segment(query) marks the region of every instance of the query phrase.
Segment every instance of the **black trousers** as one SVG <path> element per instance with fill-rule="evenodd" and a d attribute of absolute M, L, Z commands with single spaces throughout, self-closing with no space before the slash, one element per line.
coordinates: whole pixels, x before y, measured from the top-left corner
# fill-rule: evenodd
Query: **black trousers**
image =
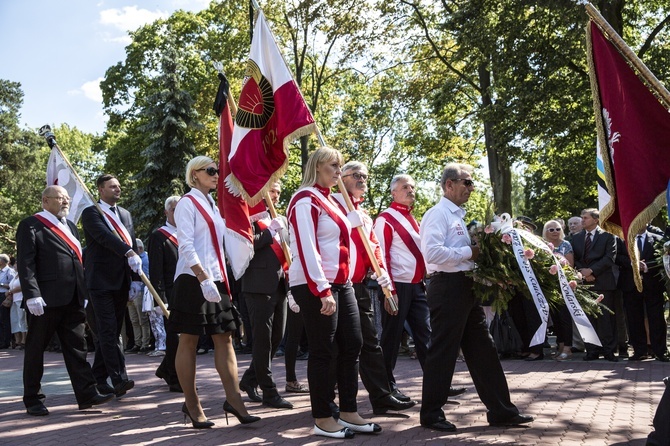
<path fill-rule="evenodd" d="M 313 418 L 327 418 L 332 416 L 329 403 L 333 401 L 334 389 L 328 373 L 332 362 L 337 353 L 337 380 L 340 411 L 345 412 L 357 412 L 356 398 L 358 390 L 358 359 L 363 342 L 361 332 L 359 312 L 353 289 L 350 285 L 333 285 L 330 290 L 336 303 L 336 311 L 332 316 L 321 315 L 321 299 L 310 291 L 308 285 L 291 286 L 292 295 L 300 307 L 308 339 L 309 355 L 307 372 Z"/>
<path fill-rule="evenodd" d="M 91 399 L 98 393 L 96 389 L 96 382 L 93 376 L 90 365 L 87 361 L 87 348 L 84 334 L 86 315 L 84 310 L 75 298 L 70 304 L 60 307 L 45 306 L 43 315 L 37 316 L 27 313 L 28 330 L 25 346 L 23 376 L 24 393 L 23 400 L 27 408 L 44 402 L 46 397 L 41 390 L 41 381 L 43 376 L 44 362 L 44 352 L 55 332 L 60 340 L 63 357 L 75 395 L 77 402 L 82 403 Z"/>
<path fill-rule="evenodd" d="M 378 340 L 375 322 L 375 316 L 370 291 L 364 283 L 358 283 L 353 285 L 359 312 L 363 344 L 360 355 L 359 366 L 359 370 L 362 382 L 366 389 L 373 407 L 374 407 L 376 402 L 389 395 L 391 392 L 382 349 Z"/>
<path fill-rule="evenodd" d="M 127 379 L 124 354 L 120 336 L 128 301 L 128 287 L 123 287 L 119 290 L 89 290 L 90 299 L 87 308 L 89 324 L 94 335 L 95 355 L 92 368 L 94 377 L 99 385 L 107 382 L 107 377 L 111 378 L 112 385 L 114 386 Z"/>
<path fill-rule="evenodd" d="M 287 313 L 286 333 L 284 351 L 284 358 L 286 373 L 286 382 L 293 382 L 298 380 L 296 375 L 295 368 L 297 358 L 297 354 L 304 332 L 304 323 L 301 315 L 289 310 Z"/>
<path fill-rule="evenodd" d="M 393 371 L 396 365 L 405 322 L 407 321 L 412 332 L 417 358 L 423 370 L 431 336 L 430 315 L 423 283 L 416 284 L 395 282 L 395 286 L 398 298 L 398 314 L 394 317 L 383 311 L 382 316 L 382 334 L 380 343 L 382 348 L 389 383 L 392 390 L 396 390 L 397 386 Z M 384 299 L 383 294 L 379 298 Z"/>
<path fill-rule="evenodd" d="M 562 305 L 557 308 L 550 307 L 550 313 L 554 326 L 554 331 L 556 335 L 556 343 L 564 343 L 564 347 L 572 347 L 573 333 L 573 324 L 570 312 L 566 305 Z"/>
<path fill-rule="evenodd" d="M 255 387 L 259 385 L 263 392 L 263 398 L 269 399 L 278 395 L 276 385 L 272 377 L 271 361 L 283 337 L 286 323 L 286 316 L 287 306 L 285 293 L 277 290 L 273 294 L 243 293 L 250 318 L 254 342 L 252 346 L 252 359 L 250 367 L 244 373 L 241 380 L 244 386 Z"/>
<path fill-rule="evenodd" d="M 488 329 L 482 307 L 472 292 L 473 281 L 463 273 L 446 273 L 433 276 L 430 281 L 427 292 L 432 331 L 431 342 L 426 361 L 422 391 L 422 405 L 420 413 L 421 422 L 429 424 L 446 419 L 442 407 L 447 401 L 450 388 L 460 347 L 479 396 L 488 410 L 487 418 L 489 422 L 503 421 L 517 415 L 519 411 L 511 402 L 507 382 L 499 360 L 496 348 Z"/>
<path fill-rule="evenodd" d="M 628 322 L 629 337 L 629 341 L 634 350 L 634 354 L 639 355 L 647 355 L 647 337 L 644 323 L 645 313 L 645 308 L 649 327 L 649 338 L 652 350 L 656 356 L 662 356 L 667 354 L 667 325 L 664 316 L 664 298 L 662 292 L 655 293 L 648 291 L 641 293 L 636 290 L 624 293 L 624 306 Z"/>
<path fill-rule="evenodd" d="M 648 436 L 646 446 L 670 446 L 670 425 L 667 420 L 670 420 L 670 387 L 669 383 L 670 377 L 666 377 L 664 381 L 666 385 L 655 415 L 653 421 L 654 430 Z"/>
<path fill-rule="evenodd" d="M 541 318 L 532 300 L 527 299 L 522 293 L 519 292 L 509 301 L 508 312 L 512 318 L 521 338 L 523 345 L 523 352 L 527 352 L 535 354 L 543 354 L 543 344 L 530 346 L 533 336 L 541 324 Z"/>
<path fill-rule="evenodd" d="M 586 350 L 588 354 L 593 354 L 604 355 L 613 354 L 617 351 L 618 343 L 617 334 L 616 315 L 603 310 L 602 314 L 595 318 L 588 316 L 601 342 L 602 347 L 589 343 L 585 343 Z M 615 311 L 615 304 L 614 297 L 615 291 L 601 291 L 593 290 L 602 294 L 604 298 L 601 303 L 613 311 Z"/>

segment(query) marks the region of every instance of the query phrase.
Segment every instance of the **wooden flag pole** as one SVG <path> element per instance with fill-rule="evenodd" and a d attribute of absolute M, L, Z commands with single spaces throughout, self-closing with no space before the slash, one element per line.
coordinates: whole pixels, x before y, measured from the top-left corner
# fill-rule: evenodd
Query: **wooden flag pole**
<path fill-rule="evenodd" d="M 54 135 L 51 131 L 50 126 L 46 125 L 40 128 L 39 132 L 41 136 L 45 137 L 49 146 L 57 150 L 67 165 L 70 170 L 75 176 L 75 178 L 94 204 L 102 219 L 106 221 L 104 212 L 87 187 L 60 148 L 57 143 Z M 161 309 L 165 317 L 169 317 L 169 312 L 162 300 L 150 282 L 148 278 L 141 269 L 138 274 L 145 285 L 150 292 L 154 300 Z M 117 237 L 121 238 L 114 228 L 109 228 Z"/>
<path fill-rule="evenodd" d="M 600 13 L 592 4 L 587 2 L 585 5 L 586 11 L 589 16 L 593 21 L 606 35 L 627 61 L 634 67 L 638 74 L 657 95 L 662 101 L 666 109 L 670 109 L 670 93 L 656 77 L 630 48 L 625 42 Z"/>

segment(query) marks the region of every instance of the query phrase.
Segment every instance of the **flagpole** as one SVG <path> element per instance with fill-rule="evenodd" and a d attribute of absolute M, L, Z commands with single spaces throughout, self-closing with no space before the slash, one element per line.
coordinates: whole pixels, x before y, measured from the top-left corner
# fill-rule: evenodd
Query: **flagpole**
<path fill-rule="evenodd" d="M 45 125 L 40 128 L 39 133 L 42 136 L 46 139 L 47 143 L 51 149 L 56 149 L 69 168 L 84 191 L 89 197 L 100 214 L 104 221 L 105 219 L 104 213 L 96 199 L 94 198 L 89 190 L 58 145 L 49 125 Z M 155 301 L 161 309 L 163 313 L 166 317 L 169 317 L 169 312 L 165 306 L 165 305 L 143 271 L 140 269 L 138 274 L 143 282 L 151 293 Z M 109 229 L 120 238 L 121 238 L 117 231 L 113 228 Z"/>
<path fill-rule="evenodd" d="M 647 84 L 661 99 L 666 109 L 670 109 L 670 93 L 664 86 L 648 68 L 631 49 L 600 13 L 591 3 L 587 2 L 585 6 L 587 14 L 606 35 L 623 56 L 637 71 L 639 76 L 643 78 Z"/>

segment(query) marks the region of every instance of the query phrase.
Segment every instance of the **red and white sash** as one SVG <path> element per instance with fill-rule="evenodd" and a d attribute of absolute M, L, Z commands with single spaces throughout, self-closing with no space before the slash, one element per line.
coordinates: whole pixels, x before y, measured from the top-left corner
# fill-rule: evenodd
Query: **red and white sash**
<path fill-rule="evenodd" d="M 176 235 L 176 228 L 167 226 L 168 225 L 165 225 L 157 229 L 159 230 L 174 246 L 178 248 L 178 241 Z"/>
<path fill-rule="evenodd" d="M 67 225 L 65 225 L 61 222 L 52 214 L 46 211 L 42 211 L 33 215 L 40 221 L 69 247 L 76 255 L 80 262 L 83 264 L 82 257 L 82 251 L 80 243 L 74 236 Z"/>
<path fill-rule="evenodd" d="M 107 208 L 100 206 L 100 209 L 102 209 L 107 220 L 125 243 L 130 247 L 134 246 L 133 245 L 133 241 L 129 233 L 120 219 L 116 214 Z"/>
<path fill-rule="evenodd" d="M 226 287 L 228 295 L 232 302 L 232 296 L 228 282 L 227 273 L 223 258 L 223 254 L 221 250 L 221 243 L 218 242 L 224 238 L 218 236 L 214 222 L 211 216 L 204 206 L 201 204 L 199 199 L 192 195 L 187 194 L 183 197 L 189 198 L 203 217 L 209 229 L 211 238 L 218 261 L 224 283 Z"/>
<path fill-rule="evenodd" d="M 413 218 L 409 219 L 394 208 L 389 208 L 380 214 L 394 229 L 400 238 L 412 254 L 416 259 L 416 264 L 415 275 L 413 283 L 422 280 L 425 274 L 425 262 L 420 249 L 420 238 L 418 225 Z"/>
<path fill-rule="evenodd" d="M 270 246 L 280 263 L 284 272 L 288 274 L 288 263 L 282 247 L 281 242 L 278 231 L 273 237 L 272 242 Z M 258 219 L 256 223 L 262 231 L 268 228 L 268 225 L 265 220 Z"/>

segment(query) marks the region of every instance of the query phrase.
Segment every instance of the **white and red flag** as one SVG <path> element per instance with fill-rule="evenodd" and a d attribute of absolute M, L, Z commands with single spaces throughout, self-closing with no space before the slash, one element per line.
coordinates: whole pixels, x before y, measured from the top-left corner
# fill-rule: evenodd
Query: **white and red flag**
<path fill-rule="evenodd" d="M 47 170 L 46 174 L 47 180 L 47 186 L 56 185 L 65 188 L 71 198 L 70 205 L 70 210 L 67 219 L 77 224 L 84 209 L 90 206 L 94 205 L 94 201 L 64 158 L 57 147 L 53 147 L 47 165 Z"/>
<path fill-rule="evenodd" d="M 298 87 L 283 58 L 262 11 L 258 10 L 244 82 L 238 103 L 239 108 L 236 115 L 229 160 L 232 176 L 226 180 L 226 185 L 234 193 L 240 192 L 250 205 L 259 202 L 270 185 L 281 178 L 288 166 L 288 145 L 297 138 L 311 133 L 316 130 L 314 119 L 302 96 Z"/>
<path fill-rule="evenodd" d="M 219 209 L 225 221 L 227 233 L 225 251 L 235 278 L 239 279 L 244 273 L 254 255 L 253 242 L 253 232 L 249 217 L 249 212 L 247 204 L 240 194 L 232 194 L 225 185 L 226 178 L 230 175 L 230 168 L 228 162 L 233 131 L 233 121 L 228 103 L 229 83 L 221 72 L 219 75 L 220 83 L 215 102 L 214 109 L 220 117 L 218 137 L 219 137 L 219 166 L 220 172 L 217 189 L 217 199 Z"/>

